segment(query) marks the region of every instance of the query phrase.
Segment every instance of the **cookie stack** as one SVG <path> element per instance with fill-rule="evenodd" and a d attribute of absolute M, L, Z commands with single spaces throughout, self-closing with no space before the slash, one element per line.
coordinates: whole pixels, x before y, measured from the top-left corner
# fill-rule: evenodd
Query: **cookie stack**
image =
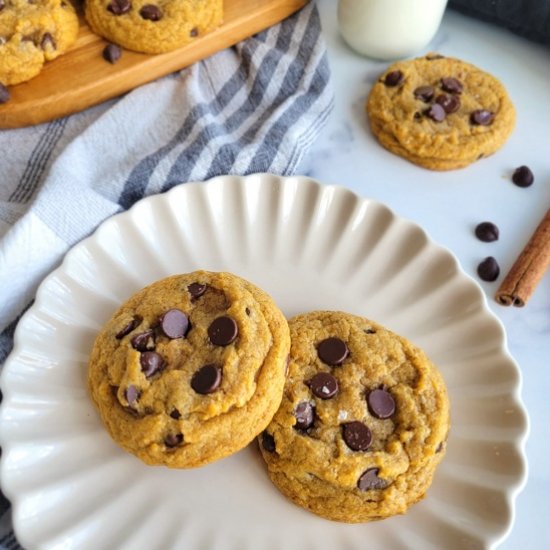
<path fill-rule="evenodd" d="M 503 85 L 493 76 L 464 61 L 435 54 L 429 54 L 425 57 L 395 63 L 383 74 L 371 90 L 366 107 L 372 131 L 382 145 L 390 151 L 418 165 L 435 170 L 448 170 L 464 167 L 497 151 L 507 140 L 515 125 L 515 109 Z"/>
<path fill-rule="evenodd" d="M 449 425 L 449 404 L 441 375 L 421 350 L 370 320 L 340 312 L 309 312 L 287 322 L 275 303 L 263 290 L 232 274 L 200 271 L 159 280 L 138 292 L 122 305 L 99 333 L 91 354 L 88 375 L 90 393 L 110 434 L 119 445 L 148 464 L 182 468 L 202 466 L 240 450 L 257 437 L 272 481 L 293 502 L 323 517 L 344 522 L 364 522 L 401 513 L 423 497 L 444 454 Z"/>

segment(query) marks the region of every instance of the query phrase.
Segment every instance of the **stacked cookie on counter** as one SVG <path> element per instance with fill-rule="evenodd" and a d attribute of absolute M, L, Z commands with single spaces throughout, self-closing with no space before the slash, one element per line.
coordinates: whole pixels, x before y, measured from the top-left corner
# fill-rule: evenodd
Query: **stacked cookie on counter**
<path fill-rule="evenodd" d="M 183 46 L 213 30 L 221 24 L 223 16 L 223 0 L 144 0 L 87 0 L 85 7 L 85 17 L 94 32 L 113 43 L 107 51 L 117 50 L 117 54 L 111 55 L 109 60 L 113 61 L 120 52 L 119 46 L 139 52 L 154 54 L 170 51 Z M 0 103 L 7 101 L 9 94 L 6 87 L 29 80 L 38 74 L 45 63 L 65 53 L 75 42 L 79 30 L 78 16 L 70 0 L 0 0 Z"/>
<path fill-rule="evenodd" d="M 162 279 L 139 291 L 117 310 L 96 338 L 89 362 L 88 379 L 91 396 L 111 437 L 122 447 L 148 464 L 182 468 L 202 466 L 234 453 L 257 438 L 272 481 L 291 501 L 323 517 L 344 522 L 363 522 L 403 513 L 426 494 L 438 464 L 444 455 L 449 426 L 449 403 L 442 377 L 423 352 L 403 338 L 366 319 L 342 312 L 309 312 L 287 321 L 273 300 L 263 290 L 233 274 L 199 271 Z"/>

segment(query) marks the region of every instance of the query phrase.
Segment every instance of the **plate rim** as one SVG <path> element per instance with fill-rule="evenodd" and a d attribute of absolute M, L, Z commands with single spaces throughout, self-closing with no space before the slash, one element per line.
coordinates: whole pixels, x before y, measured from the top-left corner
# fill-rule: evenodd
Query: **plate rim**
<path fill-rule="evenodd" d="M 347 193 L 360 203 L 374 204 L 387 210 L 393 220 L 404 222 L 420 231 L 428 244 L 440 250 L 453 260 L 456 271 L 478 289 L 479 304 L 485 315 L 498 325 L 502 336 L 499 352 L 513 365 L 517 379 L 517 383 L 508 395 L 513 396 L 524 421 L 524 430 L 513 442 L 521 459 L 522 471 L 517 480 L 503 490 L 510 512 L 509 522 L 500 534 L 486 540 L 489 548 L 496 548 L 508 537 L 515 523 L 517 511 L 517 499 L 528 481 L 529 466 L 526 447 L 531 428 L 529 413 L 522 398 L 523 375 L 519 365 L 509 351 L 505 325 L 489 307 L 487 296 L 478 281 L 465 271 L 457 257 L 449 248 L 435 241 L 425 229 L 415 221 L 397 214 L 392 207 L 380 201 L 360 194 L 340 184 L 328 184 L 318 179 L 301 175 L 282 176 L 270 173 L 260 172 L 243 176 L 237 175 L 219 175 L 204 181 L 185 182 L 176 185 L 167 191 L 146 196 L 137 201 L 128 209 L 108 217 L 98 224 L 90 234 L 73 245 L 66 251 L 59 265 L 44 277 L 37 288 L 32 304 L 19 318 L 13 337 L 13 347 L 5 360 L 0 376 L 0 390 L 2 394 L 2 401 L 0 405 L 0 420 L 3 419 L 4 411 L 13 394 L 6 386 L 7 374 L 23 348 L 22 322 L 37 312 L 49 282 L 64 272 L 73 255 L 77 253 L 79 248 L 95 240 L 102 228 L 109 224 L 126 223 L 125 218 L 131 218 L 133 211 L 139 208 L 142 203 L 157 200 L 170 201 L 170 197 L 179 193 L 187 193 L 194 189 L 206 190 L 230 180 L 237 180 L 239 186 L 258 185 L 263 186 L 276 182 L 284 185 L 289 180 L 296 180 L 297 185 L 303 184 L 312 185 L 324 191 L 329 189 L 331 193 Z M 9 500 L 12 508 L 12 525 L 16 538 L 22 542 L 26 539 L 20 523 L 19 512 L 23 497 L 12 492 L 10 487 L 6 490 L 3 484 L 7 477 L 6 460 L 10 450 L 9 440 L 4 437 L 3 422 L 0 422 L 0 447 L 7 449 L 0 457 L 0 485 L 2 491 Z M 32 548 L 32 544 L 24 547 Z"/>

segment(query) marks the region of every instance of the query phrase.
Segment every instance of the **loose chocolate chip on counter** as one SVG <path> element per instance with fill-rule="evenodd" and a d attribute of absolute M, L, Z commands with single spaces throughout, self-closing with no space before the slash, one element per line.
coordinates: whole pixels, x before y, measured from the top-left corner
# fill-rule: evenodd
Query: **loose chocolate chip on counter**
<path fill-rule="evenodd" d="M 132 5 L 130 0 L 111 0 L 106 9 L 117 16 L 122 15 L 128 13 L 131 9 Z"/>
<path fill-rule="evenodd" d="M 159 322 L 161 330 L 168 338 L 173 339 L 181 338 L 185 336 L 189 327 L 189 320 L 187 315 L 179 309 L 174 308 L 167 311 L 159 318 Z"/>
<path fill-rule="evenodd" d="M 218 365 L 212 364 L 206 364 L 194 373 L 191 382 L 191 386 L 194 391 L 202 395 L 212 393 L 218 389 L 221 383 L 222 377 L 222 369 Z"/>
<path fill-rule="evenodd" d="M 238 326 L 235 320 L 230 317 L 224 316 L 216 319 L 211 323 L 208 329 L 208 335 L 212 344 L 222 346 L 226 346 L 232 343 L 237 338 L 238 332 Z"/>
<path fill-rule="evenodd" d="M 325 363 L 332 366 L 338 366 L 342 364 L 349 354 L 349 350 L 345 342 L 338 338 L 334 337 L 330 337 L 318 343 L 317 350 L 319 358 Z"/>
<path fill-rule="evenodd" d="M 380 419 L 386 419 L 392 416 L 395 412 L 395 400 L 389 392 L 383 389 L 376 389 L 368 393 L 367 400 L 368 406 L 371 414 Z"/>
<path fill-rule="evenodd" d="M 498 240 L 499 236 L 499 229 L 494 223 L 490 222 L 481 222 L 476 226 L 475 230 L 475 234 L 477 238 L 481 241 L 486 242 L 492 242 Z"/>
<path fill-rule="evenodd" d="M 328 399 L 333 397 L 338 391 L 338 383 L 335 377 L 327 373 L 320 372 L 316 374 L 310 379 L 305 382 L 310 388 L 314 395 L 322 399 Z"/>
<path fill-rule="evenodd" d="M 148 330 L 132 337 L 131 342 L 132 347 L 138 351 L 143 352 L 153 350 L 155 347 L 155 338 L 153 330 Z"/>
<path fill-rule="evenodd" d="M 262 446 L 266 451 L 271 453 L 275 452 L 276 448 L 274 437 L 266 431 L 265 430 L 262 434 Z"/>
<path fill-rule="evenodd" d="M 433 86 L 420 86 L 415 89 L 413 93 L 415 98 L 427 103 L 429 103 L 434 96 L 435 92 Z"/>
<path fill-rule="evenodd" d="M 297 406 L 294 412 L 294 415 L 296 419 L 296 423 L 294 426 L 295 429 L 303 430 L 307 430 L 313 425 L 314 419 L 314 407 L 308 402 L 300 402 Z"/>
<path fill-rule="evenodd" d="M 532 172 L 529 167 L 524 165 L 515 169 L 514 174 L 513 172 L 512 179 L 513 183 L 520 187 L 528 187 L 533 184 L 534 180 L 534 176 Z"/>
<path fill-rule="evenodd" d="M 147 351 L 141 354 L 140 359 L 141 368 L 146 378 L 150 378 L 152 376 L 163 369 L 165 365 L 163 358 L 157 353 L 153 351 Z"/>
<path fill-rule="evenodd" d="M 158 6 L 151 4 L 147 4 L 140 9 L 139 12 L 140 15 L 143 19 L 148 20 L 155 22 L 160 20 L 163 16 L 162 12 Z"/>
<path fill-rule="evenodd" d="M 455 94 L 461 94 L 463 90 L 463 85 L 458 79 L 451 77 L 441 78 L 441 86 L 444 91 Z"/>
<path fill-rule="evenodd" d="M 114 64 L 121 58 L 122 54 L 122 49 L 118 45 L 110 43 L 103 50 L 102 55 L 105 60 L 112 64 Z"/>
<path fill-rule="evenodd" d="M 494 282 L 498 277 L 500 273 L 500 268 L 495 258 L 490 256 L 486 258 L 479 264 L 477 268 L 477 272 L 481 280 L 488 282 Z"/>
<path fill-rule="evenodd" d="M 456 112 L 460 108 L 461 104 L 459 97 L 455 95 L 441 94 L 436 97 L 435 102 L 443 107 L 446 113 L 449 114 Z"/>
<path fill-rule="evenodd" d="M 40 43 L 41 49 L 44 51 L 49 47 L 54 50 L 56 49 L 56 43 L 54 38 L 53 38 L 52 34 L 47 32 L 43 36 Z"/>
<path fill-rule="evenodd" d="M 404 78 L 404 74 L 399 70 L 395 71 L 393 71 L 387 74 L 384 79 L 384 83 L 386 86 L 393 87 L 397 86 L 403 82 Z"/>
<path fill-rule="evenodd" d="M 193 37 L 197 37 L 199 33 L 198 28 L 195 27 L 191 29 L 189 33 L 189 36 L 195 38 Z"/>
<path fill-rule="evenodd" d="M 171 413 L 170 412 L 170 417 L 176 420 L 180 419 L 181 418 L 181 414 L 180 413 L 177 409 L 173 409 Z"/>
<path fill-rule="evenodd" d="M 200 297 L 206 292 L 207 286 L 206 284 L 202 284 L 197 282 L 194 282 L 187 287 L 187 289 L 190 295 L 192 300 L 198 299 Z"/>
<path fill-rule="evenodd" d="M 142 318 L 139 316 L 134 316 L 135 317 L 115 335 L 116 340 L 117 339 L 121 339 L 125 336 L 127 335 L 135 329 L 142 322 Z"/>
<path fill-rule="evenodd" d="M 470 116 L 470 120 L 471 124 L 476 125 L 488 126 L 493 122 L 494 118 L 494 114 L 490 111 L 484 109 L 480 109 L 472 112 Z"/>
<path fill-rule="evenodd" d="M 183 434 L 179 433 L 177 434 L 170 434 L 165 437 L 164 442 L 167 447 L 171 448 L 175 447 L 179 445 L 183 442 Z"/>
<path fill-rule="evenodd" d="M 437 103 L 432 104 L 425 112 L 426 116 L 436 122 L 442 122 L 446 117 L 446 113 L 443 107 Z"/>
<path fill-rule="evenodd" d="M 129 385 L 126 390 L 125 395 L 129 406 L 133 406 L 137 401 L 139 399 L 140 393 L 138 389 L 133 385 Z"/>
<path fill-rule="evenodd" d="M 358 451 L 366 451 L 369 447 L 372 441 L 372 434 L 369 428 L 361 422 L 357 421 L 353 421 L 343 425 L 342 430 L 342 435 L 346 444 L 351 450 Z"/>
<path fill-rule="evenodd" d="M 377 468 L 369 468 L 360 476 L 358 481 L 357 486 L 361 491 L 373 490 L 378 490 L 386 488 L 388 485 L 387 481 L 382 479 L 378 477 L 379 469 Z"/>

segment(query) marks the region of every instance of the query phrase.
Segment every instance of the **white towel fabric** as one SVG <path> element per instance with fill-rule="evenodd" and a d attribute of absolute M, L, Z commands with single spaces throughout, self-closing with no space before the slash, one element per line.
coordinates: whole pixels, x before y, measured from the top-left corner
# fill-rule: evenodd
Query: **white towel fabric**
<path fill-rule="evenodd" d="M 0 366 L 11 349 L 13 332 L 18 318 L 32 300 L 39 282 L 57 265 L 70 247 L 89 234 L 106 218 L 129 207 L 144 196 L 165 191 L 183 182 L 204 180 L 217 175 L 268 172 L 285 175 L 293 174 L 327 119 L 334 104 L 325 47 L 321 36 L 319 15 L 313 2 L 297 14 L 261 33 L 188 68 L 135 90 L 118 100 L 111 101 L 78 114 L 34 127 L 0 132 L 0 264 Z M 0 550 L 19 548 L 11 528 L 9 502 L 0 494 Z"/>

